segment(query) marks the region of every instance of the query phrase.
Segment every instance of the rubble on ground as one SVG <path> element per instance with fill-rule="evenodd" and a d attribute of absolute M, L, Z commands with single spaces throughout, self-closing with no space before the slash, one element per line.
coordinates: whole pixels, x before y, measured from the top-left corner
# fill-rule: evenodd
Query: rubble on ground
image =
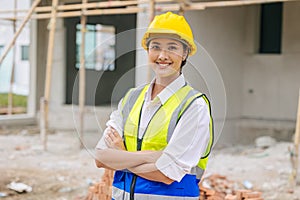
<path fill-rule="evenodd" d="M 260 191 L 242 189 L 242 184 L 237 183 L 233 181 L 229 180 L 225 176 L 214 174 L 205 178 L 199 183 L 200 195 L 199 200 L 263 200 L 262 195 Z M 111 199 L 113 176 L 114 171 L 106 169 L 103 176 L 101 180 L 97 183 L 90 187 L 88 191 L 88 195 L 86 196 L 85 200 L 109 200 Z"/>
<path fill-rule="evenodd" d="M 112 198 L 111 193 L 112 195 L 112 183 L 113 179 L 114 171 L 106 169 L 99 183 L 97 183 L 90 187 L 88 191 L 88 195 L 86 196 L 85 200 L 111 200 Z"/>
<path fill-rule="evenodd" d="M 255 139 L 255 146 L 259 148 L 268 148 L 273 146 L 276 145 L 276 141 L 273 137 L 269 136 L 262 136 Z"/>
<path fill-rule="evenodd" d="M 7 185 L 7 188 L 15 191 L 19 193 L 28 192 L 26 193 L 31 192 L 32 192 L 32 187 L 26 184 L 19 182 L 13 182 L 15 181 L 11 182 L 11 183 Z"/>
<path fill-rule="evenodd" d="M 85 136 L 87 149 L 78 150 L 78 140 L 77 135 L 70 132 L 58 132 L 54 134 L 49 134 L 49 146 L 48 151 L 43 151 L 39 135 L 20 127 L 17 131 L 2 127 L 0 130 L 0 172 L 1 176 L 0 181 L 0 199 L 11 200 L 21 199 L 40 200 L 66 199 L 73 200 L 82 200 L 86 198 L 91 185 L 95 186 L 93 190 L 98 190 L 98 194 L 104 193 L 111 190 L 107 186 L 99 183 L 99 179 L 103 174 L 104 170 L 99 169 L 95 166 L 93 152 L 95 144 L 100 137 L 98 133 L 90 133 Z M 298 173 L 298 180 L 296 185 L 292 188 L 289 187 L 289 179 L 292 169 L 290 159 L 290 153 L 289 148 L 293 146 L 292 142 L 277 141 L 274 145 L 267 148 L 258 147 L 254 144 L 244 145 L 238 145 L 214 148 L 210 157 L 204 178 L 217 174 L 225 175 L 228 179 L 233 180 L 233 190 L 249 189 L 252 191 L 261 191 L 263 200 L 300 200 L 300 170 Z M 32 192 L 27 192 L 19 193 L 5 187 L 13 181 L 26 183 L 33 188 Z M 236 198 L 237 193 L 229 193 L 228 189 L 226 196 L 227 200 Z M 210 188 L 207 180 L 203 186 Z M 90 191 L 88 195 L 94 195 L 95 192 Z M 30 127 L 30 130 L 38 130 L 37 129 Z"/>
<path fill-rule="evenodd" d="M 227 179 L 227 177 L 222 175 L 217 174 L 213 174 L 209 176 L 204 178 L 199 184 L 200 192 L 200 196 L 199 200 L 263 200 L 261 192 L 247 189 L 242 189 L 242 188 L 241 184 Z"/>

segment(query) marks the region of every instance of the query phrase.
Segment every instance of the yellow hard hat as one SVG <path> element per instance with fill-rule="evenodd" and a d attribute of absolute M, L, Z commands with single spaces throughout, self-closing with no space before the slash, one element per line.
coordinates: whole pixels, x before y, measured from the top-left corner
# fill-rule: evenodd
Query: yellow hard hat
<path fill-rule="evenodd" d="M 179 40 L 183 40 L 182 42 L 188 45 L 189 49 L 189 54 L 190 56 L 196 53 L 197 49 L 197 46 L 195 45 L 192 31 L 189 25 L 183 16 L 180 16 L 171 12 L 169 12 L 156 16 L 149 26 L 146 32 L 143 37 L 142 41 L 142 45 L 145 50 L 147 50 L 147 45 L 149 41 L 152 37 L 152 35 L 159 34 L 169 34 L 179 36 Z"/>

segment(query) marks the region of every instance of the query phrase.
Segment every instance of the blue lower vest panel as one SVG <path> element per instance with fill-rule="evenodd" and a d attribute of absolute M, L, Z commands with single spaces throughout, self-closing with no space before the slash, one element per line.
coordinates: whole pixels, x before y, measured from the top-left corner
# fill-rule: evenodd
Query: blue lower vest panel
<path fill-rule="evenodd" d="M 150 181 L 146 179 L 142 178 L 138 176 L 136 182 L 134 193 L 137 194 L 155 195 L 183 197 L 199 197 L 199 191 L 198 182 L 195 175 L 188 174 L 184 176 L 180 182 L 176 182 L 176 181 L 169 185 L 160 182 Z M 116 171 L 114 177 L 113 186 L 126 193 L 130 193 L 131 184 L 134 174 L 129 172 Z"/>

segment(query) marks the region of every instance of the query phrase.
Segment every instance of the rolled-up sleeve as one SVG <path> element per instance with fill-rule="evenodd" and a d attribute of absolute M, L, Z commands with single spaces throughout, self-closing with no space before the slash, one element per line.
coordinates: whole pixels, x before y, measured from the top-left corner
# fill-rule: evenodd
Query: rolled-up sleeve
<path fill-rule="evenodd" d="M 162 155 L 155 164 L 158 170 L 171 179 L 179 182 L 183 178 L 185 174 L 189 173 L 193 167 L 197 165 L 200 159 L 205 153 L 209 141 L 210 135 L 210 131 L 209 127 L 210 119 L 210 115 L 208 106 L 205 101 L 201 98 L 194 101 L 181 117 L 166 148 L 164 150 Z"/>
<path fill-rule="evenodd" d="M 107 127 L 111 126 L 112 127 L 118 132 L 121 137 L 123 136 L 123 130 L 122 126 L 123 122 L 122 111 L 122 99 L 121 99 L 118 105 L 118 109 L 114 111 L 111 113 L 109 121 L 106 124 Z M 109 147 L 106 144 L 104 139 L 107 133 L 108 129 L 109 128 L 106 128 L 103 133 L 102 137 L 101 138 L 98 142 L 95 148 L 98 149 L 105 149 Z"/>

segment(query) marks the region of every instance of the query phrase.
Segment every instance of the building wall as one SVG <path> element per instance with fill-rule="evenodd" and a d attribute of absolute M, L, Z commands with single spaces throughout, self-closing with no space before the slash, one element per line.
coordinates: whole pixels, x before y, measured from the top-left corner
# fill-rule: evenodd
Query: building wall
<path fill-rule="evenodd" d="M 64 23 L 64 19 L 58 18 L 56 21 L 56 27 L 54 44 L 53 55 L 53 59 L 51 81 L 51 89 L 49 103 L 49 126 L 51 129 L 68 130 L 75 130 L 79 128 L 79 116 L 78 105 L 66 105 L 66 79 L 67 75 L 66 66 L 66 27 Z M 49 20 L 39 20 L 37 24 L 38 39 L 36 51 L 37 57 L 37 83 L 36 87 L 37 93 L 36 97 L 37 107 L 38 111 L 40 107 L 39 105 L 40 99 L 44 94 L 45 80 L 47 57 L 47 49 L 49 32 L 47 28 Z M 86 106 L 85 113 L 84 130 L 88 132 L 96 132 L 94 131 L 102 132 L 112 110 L 115 109 L 115 105 L 110 106 Z M 130 77 L 134 76 L 134 72 L 131 69 L 131 72 L 127 73 L 128 80 L 123 80 L 121 88 L 128 86 L 128 82 L 132 84 L 135 82 Z M 124 45 L 117 51 L 117 55 L 121 54 L 120 51 L 126 49 Z M 86 76 L 87 81 L 95 77 L 88 76 L 88 71 Z M 120 35 L 117 39 L 120 43 Z M 121 68 L 126 70 L 126 67 Z M 126 91 L 124 88 L 122 92 Z"/>
<path fill-rule="evenodd" d="M 202 11 L 191 11 L 184 13 L 192 27 L 196 41 L 198 42 L 199 54 L 190 58 L 188 64 L 184 69 L 185 78 L 197 89 L 207 94 L 211 100 L 217 135 L 222 132 L 218 144 L 251 143 L 257 135 L 273 135 L 280 139 L 288 139 L 294 127 L 298 94 L 300 69 L 297 65 L 299 61 L 299 37 L 300 29 L 297 25 L 299 3 L 291 2 L 284 4 L 282 55 L 257 55 L 259 32 L 259 5 L 238 7 L 212 8 Z M 69 106 L 64 106 L 64 83 L 65 76 L 64 65 L 65 59 L 62 47 L 54 51 L 54 66 L 53 70 L 50 111 L 50 125 L 54 128 L 65 129 L 74 129 L 78 113 L 77 108 Z M 149 21 L 147 13 L 139 13 L 137 19 L 136 86 L 150 81 L 154 75 L 147 69 L 147 53 L 141 48 L 140 43 Z M 88 130 L 95 130 L 95 124 L 100 124 L 96 129 L 105 127 L 105 122 L 108 118 L 112 108 L 104 107 L 88 109 L 86 126 Z M 47 45 L 46 32 L 47 21 L 40 21 L 38 25 L 38 31 L 44 31 L 43 36 L 39 37 L 39 48 L 43 48 Z M 64 27 L 58 20 L 57 34 L 55 40 L 56 44 L 64 44 Z M 38 66 L 45 65 L 46 53 L 38 52 Z M 44 79 L 44 69 L 38 69 L 37 83 L 42 83 Z M 42 94 L 44 84 L 38 84 L 37 95 L 38 99 Z"/>
<path fill-rule="evenodd" d="M 79 115 L 78 106 L 74 105 L 65 105 L 66 66 L 65 39 L 66 35 L 63 20 L 58 18 L 56 22 L 56 27 L 54 44 L 53 55 L 53 60 L 51 82 L 51 88 L 49 104 L 49 128 L 56 130 L 64 130 L 73 131 L 75 137 L 76 136 L 79 123 Z M 36 57 L 36 84 L 34 89 L 36 90 L 36 107 L 38 115 L 37 120 L 39 120 L 40 98 L 44 96 L 45 79 L 46 75 L 47 53 L 47 48 L 49 32 L 47 28 L 49 20 L 38 20 L 35 31 L 37 32 L 37 40 L 35 49 Z M 87 107 L 85 115 L 84 128 L 85 132 L 96 131 L 102 132 L 103 127 L 105 127 L 105 123 L 108 119 L 111 109 L 104 107 L 92 108 L 94 107 Z"/>
<path fill-rule="evenodd" d="M 194 11 L 184 12 L 193 30 L 195 39 L 201 46 L 198 45 L 199 53 L 189 59 L 190 63 L 184 68 L 184 75 L 194 87 L 208 94 L 212 103 L 216 130 L 216 135 L 222 132 L 218 145 L 239 143 L 244 144 L 253 143 L 256 137 L 264 135 L 273 136 L 279 140 L 290 140 L 294 131 L 300 82 L 299 54 L 300 50 L 300 28 L 299 23 L 300 15 L 299 10 L 300 2 L 285 2 L 283 8 L 282 53 L 277 55 L 273 54 L 258 54 L 260 26 L 260 5 L 217 8 L 211 8 L 201 11 Z M 226 94 L 226 98 L 219 87 L 214 83 L 220 79 L 215 73 L 208 71 L 215 68 L 208 55 L 210 55 L 221 75 Z M 136 84 L 147 82 L 147 69 L 141 67 L 137 69 Z M 147 62 L 147 55 L 144 51 L 140 51 L 137 58 L 138 66 L 145 66 Z M 148 25 L 145 21 L 149 21 L 145 13 L 140 13 L 138 20 L 139 27 L 144 28 Z M 145 29 L 141 29 L 138 34 L 140 42 Z M 226 120 L 223 128 L 224 112 L 222 107 L 226 107 Z"/>
<path fill-rule="evenodd" d="M 242 98 L 243 102 L 242 117 L 243 118 L 240 124 L 241 131 L 243 134 L 255 136 L 264 133 L 274 136 L 280 139 L 290 140 L 294 131 L 297 108 L 298 97 L 300 85 L 300 69 L 299 65 L 300 59 L 300 28 L 299 23 L 300 15 L 299 11 L 300 7 L 300 2 L 285 2 L 283 8 L 282 48 L 282 54 L 257 54 L 257 48 L 259 33 L 259 6 L 255 6 L 249 7 L 247 14 L 248 25 L 249 30 L 255 30 L 247 33 L 247 46 L 245 54 L 245 61 L 244 65 Z"/>
<path fill-rule="evenodd" d="M 203 76 L 208 87 L 210 87 L 206 93 L 209 95 L 211 100 L 215 125 L 215 132 L 216 140 L 220 135 L 219 144 L 230 143 L 238 136 L 237 124 L 241 114 L 242 103 L 241 98 L 243 66 L 243 47 L 245 31 L 244 32 L 245 20 L 245 13 L 246 7 L 230 7 L 228 8 L 215 8 L 202 11 L 194 11 L 186 13 L 187 19 L 190 22 L 193 29 L 195 40 L 200 43 L 211 57 L 220 73 L 221 79 L 214 73 L 205 73 Z M 191 57 L 190 60 L 195 63 L 200 72 L 203 72 L 216 67 L 210 63 L 212 61 L 207 62 L 207 55 L 201 56 L 203 49 L 199 49 L 200 55 Z M 204 90 L 199 85 L 199 79 L 198 78 L 190 80 L 194 86 L 202 91 Z M 224 86 L 214 84 L 218 81 L 222 81 Z M 226 110 L 226 117 L 225 119 L 224 112 Z"/>
<path fill-rule="evenodd" d="M 191 85 L 209 96 L 212 105 L 215 127 L 217 139 L 222 131 L 221 141 L 225 143 L 233 138 L 238 134 L 237 129 L 238 120 L 241 116 L 242 106 L 241 97 L 242 99 L 242 87 L 243 61 L 244 54 L 243 53 L 245 14 L 245 7 L 233 7 L 231 8 L 221 8 L 209 9 L 202 11 L 193 11 L 185 12 L 185 15 L 193 30 L 194 35 L 198 48 L 197 54 L 189 58 L 189 63 L 184 68 L 183 72 L 186 79 Z M 143 70 L 137 69 L 136 81 L 139 85 L 147 80 L 146 66 Z M 138 66 L 142 66 L 146 65 L 147 56 L 144 50 L 138 54 L 137 60 Z M 144 12 L 140 15 L 140 27 L 144 28 L 147 24 L 142 22 L 146 19 Z M 139 34 L 139 40 L 142 38 L 143 32 Z M 226 121 L 224 125 L 225 115 L 226 111 Z"/>

